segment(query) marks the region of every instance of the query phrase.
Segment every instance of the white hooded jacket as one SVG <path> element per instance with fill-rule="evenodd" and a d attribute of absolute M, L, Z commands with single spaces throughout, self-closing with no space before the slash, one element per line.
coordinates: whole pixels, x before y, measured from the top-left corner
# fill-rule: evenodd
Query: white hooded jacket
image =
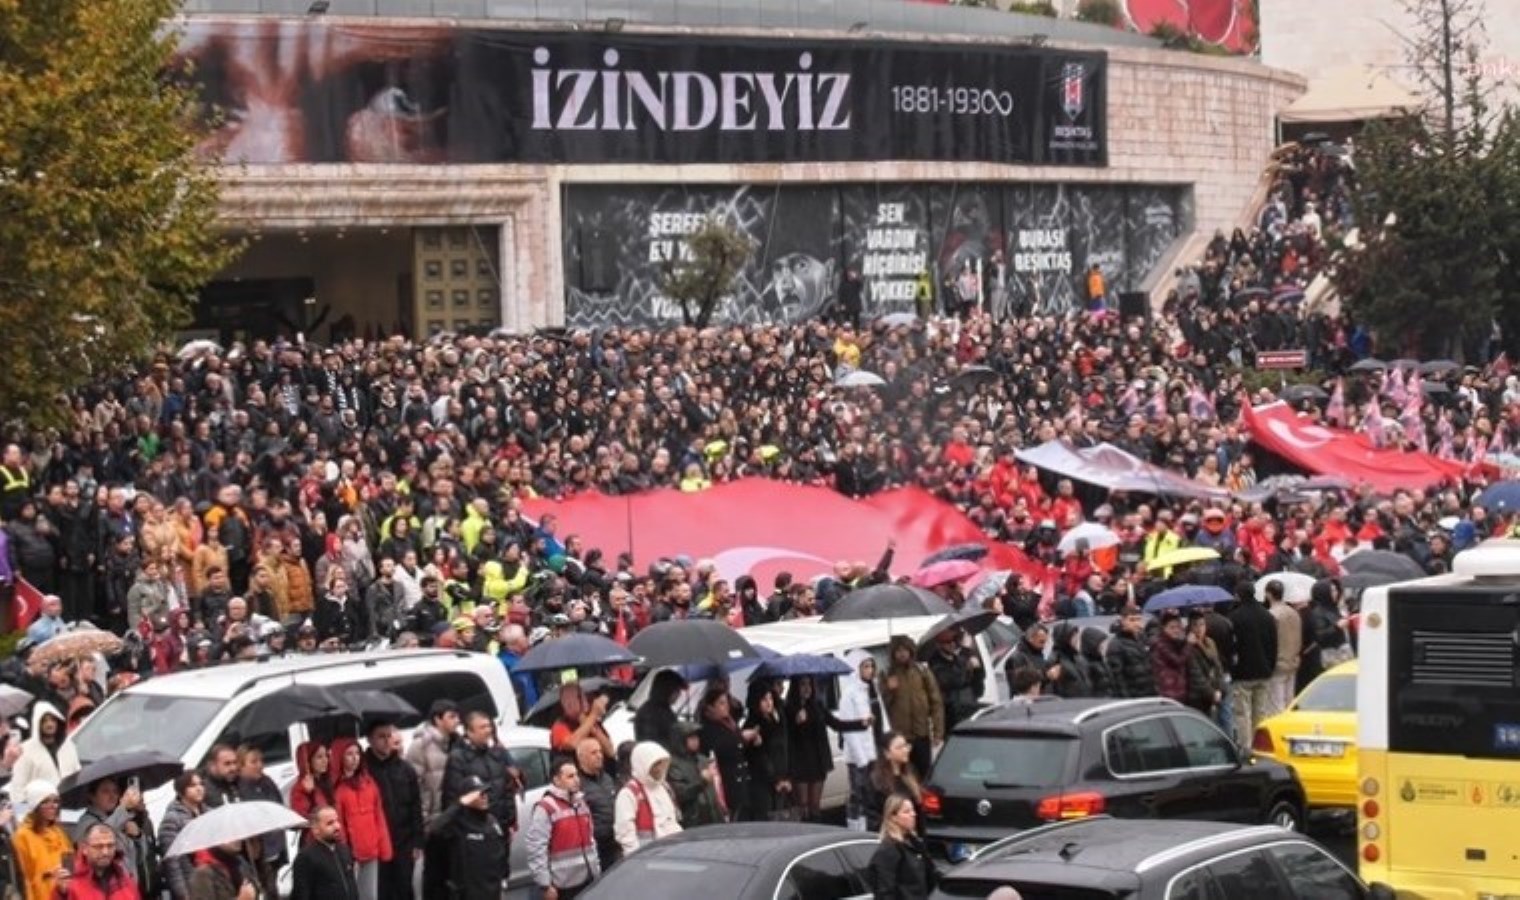
<path fill-rule="evenodd" d="M 881 721 L 885 711 L 872 708 L 869 685 L 860 677 L 860 666 L 867 661 L 873 661 L 873 657 L 864 649 L 853 649 L 844 654 L 844 661 L 853 669 L 853 674 L 841 679 L 840 701 L 834 717 L 843 722 L 855 722 L 864 720 L 868 716 L 874 716 Z M 874 726 L 863 729 L 841 732 L 845 763 L 854 766 L 868 766 L 875 761 L 877 754 Z M 882 721 L 883 730 L 888 726 Z"/>
<path fill-rule="evenodd" d="M 657 781 L 650 772 L 655 765 L 663 761 L 668 765 L 669 753 L 656 742 L 641 742 L 634 747 L 630 759 L 632 775 L 647 796 L 653 819 L 655 839 L 679 832 L 681 828 L 673 795 L 664 778 L 664 772 Z M 614 810 L 614 835 L 626 855 L 632 853 L 642 847 L 637 821 L 639 800 L 635 790 L 626 785 L 616 794 Z"/>
<path fill-rule="evenodd" d="M 31 718 L 31 730 L 27 739 L 22 745 L 22 751 L 12 771 L 12 783 L 22 790 L 33 781 L 41 780 L 56 784 L 80 769 L 80 763 L 73 744 L 64 739 L 66 720 L 56 707 L 45 701 L 39 701 L 34 705 Z M 57 719 L 61 744 L 58 748 L 56 758 L 41 741 L 41 725 L 44 715 Z"/>

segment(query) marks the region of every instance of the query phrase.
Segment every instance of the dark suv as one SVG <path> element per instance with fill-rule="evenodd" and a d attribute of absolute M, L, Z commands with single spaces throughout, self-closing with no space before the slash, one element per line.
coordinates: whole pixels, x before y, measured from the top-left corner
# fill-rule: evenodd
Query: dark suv
<path fill-rule="evenodd" d="M 1129 700 L 1072 700 L 1040 698 L 1003 703 L 958 726 L 949 736 L 927 780 L 922 806 L 924 828 L 931 850 L 954 863 L 969 856 L 976 848 L 1018 831 L 1051 822 L 1104 814 L 1121 818 L 1184 819 L 1273 824 L 1293 831 L 1302 828 L 1306 797 L 1291 767 L 1240 751 L 1207 717 L 1172 701 L 1158 698 Z"/>
<path fill-rule="evenodd" d="M 1012 887 L 1026 900 L 1281 900 L 1296 897 L 1308 900 L 1392 900 L 1395 893 L 1384 885 L 1365 886 L 1351 871 L 1311 839 L 1272 826 L 1245 826 L 1205 822 L 1139 822 L 1099 817 L 1059 823 L 1028 831 L 985 848 L 973 859 L 942 876 L 933 900 L 985 899 L 997 887 Z"/>

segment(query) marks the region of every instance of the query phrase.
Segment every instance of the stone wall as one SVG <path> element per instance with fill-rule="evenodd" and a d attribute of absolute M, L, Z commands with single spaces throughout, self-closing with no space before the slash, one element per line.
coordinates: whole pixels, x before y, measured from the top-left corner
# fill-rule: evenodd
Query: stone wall
<path fill-rule="evenodd" d="M 295 165 L 246 166 L 228 170 L 225 200 L 227 226 L 239 231 L 393 227 L 454 223 L 502 225 L 502 322 L 511 329 L 565 322 L 561 201 L 567 184 L 738 184 L 742 183 L 1015 181 L 1172 186 L 1191 193 L 1195 228 L 1207 232 L 1232 222 L 1252 196 L 1273 143 L 1275 113 L 1303 92 L 1303 79 L 1247 61 L 1148 49 L 1111 48 L 1108 92 L 1109 166 L 1102 169 L 924 162 L 814 163 L 723 165 L 475 165 L 471 166 Z"/>

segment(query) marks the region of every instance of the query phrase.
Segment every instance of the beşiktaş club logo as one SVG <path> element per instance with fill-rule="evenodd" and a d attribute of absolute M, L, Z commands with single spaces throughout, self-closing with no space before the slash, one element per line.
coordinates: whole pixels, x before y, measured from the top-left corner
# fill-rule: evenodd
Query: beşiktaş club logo
<path fill-rule="evenodd" d="M 620 68 L 620 53 L 610 47 L 601 55 L 605 69 L 552 68 L 549 48 L 539 46 L 532 53 L 533 130 L 629 131 L 646 128 L 668 131 L 701 131 L 716 127 L 719 131 L 848 131 L 851 126 L 851 73 L 814 71 L 814 54 L 804 51 L 799 55 L 795 71 L 773 72 L 626 71 Z"/>
<path fill-rule="evenodd" d="M 1051 129 L 1048 149 L 1090 152 L 1099 149 L 1092 126 L 1076 124 L 1087 108 L 1086 84 L 1090 73 L 1087 66 L 1080 62 L 1067 62 L 1062 65 L 1060 89 L 1061 108 L 1068 121 L 1064 123 L 1057 122 Z"/>
<path fill-rule="evenodd" d="M 1068 118 L 1074 121 L 1081 115 L 1085 107 L 1085 84 L 1086 70 L 1083 64 L 1075 62 L 1064 63 L 1062 74 L 1062 107 Z"/>

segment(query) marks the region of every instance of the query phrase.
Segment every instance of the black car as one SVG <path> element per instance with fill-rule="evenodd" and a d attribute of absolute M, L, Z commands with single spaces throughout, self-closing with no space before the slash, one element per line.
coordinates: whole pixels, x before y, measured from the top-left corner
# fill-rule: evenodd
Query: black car
<path fill-rule="evenodd" d="M 779 823 L 745 823 L 697 828 L 667 837 L 637 851 L 613 866 L 582 896 L 582 900 L 631 900 L 648 897 L 672 900 L 838 900 L 871 897 L 866 881 L 879 838 L 875 835 L 828 826 Z"/>
<path fill-rule="evenodd" d="M 975 858 L 950 870 L 940 880 L 933 900 L 985 899 L 997 887 L 1013 887 L 1024 900 L 1290 900 L 1392 900 L 1394 893 L 1382 885 L 1367 887 L 1352 872 L 1311 839 L 1273 826 L 1246 826 L 1194 821 L 1132 821 L 1101 816 L 1033 829 L 984 848 Z"/>
<path fill-rule="evenodd" d="M 1021 830 L 1051 822 L 1100 814 L 1123 818 L 1210 820 L 1243 823 L 1269 823 L 1295 831 L 1302 827 L 1306 797 L 1291 767 L 1242 751 L 1206 717 L 1173 701 L 1160 698 L 1125 700 L 1039 698 L 1013 701 L 985 711 L 954 729 L 934 763 L 924 792 L 922 824 L 932 851 L 953 862 L 966 858 L 976 848 Z"/>

